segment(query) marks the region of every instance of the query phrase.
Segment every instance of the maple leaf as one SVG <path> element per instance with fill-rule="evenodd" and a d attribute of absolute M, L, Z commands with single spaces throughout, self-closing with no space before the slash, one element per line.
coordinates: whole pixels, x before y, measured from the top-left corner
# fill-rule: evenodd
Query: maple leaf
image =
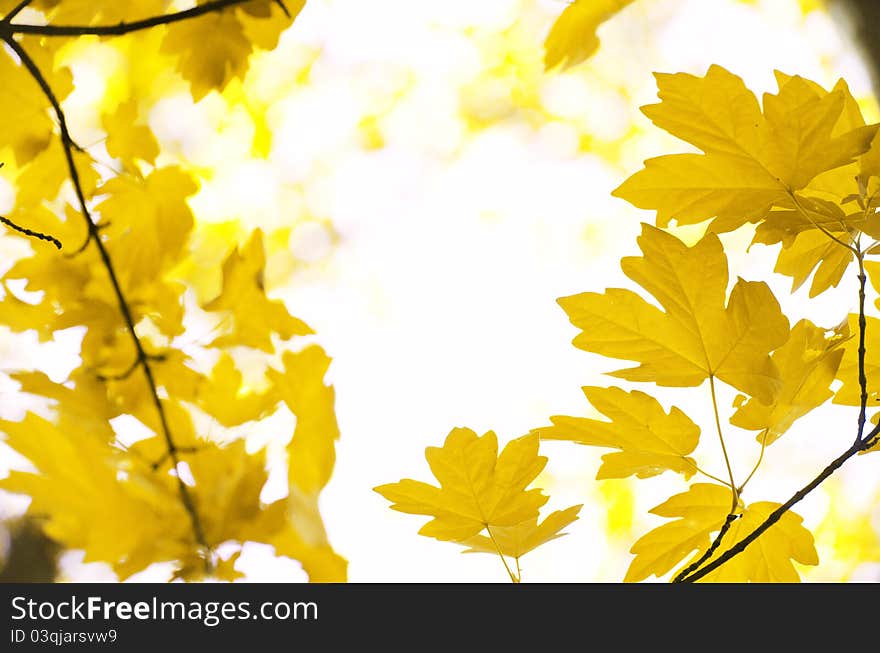
<path fill-rule="evenodd" d="M 113 177 L 98 190 L 99 194 L 108 196 L 94 209 L 108 225 L 104 231 L 108 240 L 107 248 L 114 259 L 120 284 L 126 293 L 136 293 L 142 286 L 154 283 L 172 268 L 181 256 L 194 223 L 194 218 L 186 200 L 198 190 L 197 183 L 177 166 L 153 170 L 145 179 L 122 176 Z M 103 294 L 109 301 L 113 298 L 105 282 L 95 294 Z"/>
<path fill-rule="evenodd" d="M 819 94 L 815 85 L 800 77 L 777 76 L 780 91 L 775 95 L 765 93 L 763 114 L 755 96 L 745 86 L 740 78 L 714 64 L 703 78 L 688 74 L 656 74 L 661 102 L 641 109 L 656 125 L 701 149 L 704 154 L 673 154 L 646 160 L 644 169 L 629 178 L 611 193 L 641 208 L 657 210 L 657 226 L 666 226 L 673 218 L 680 224 L 693 224 L 716 217 L 711 229 L 724 232 L 763 219 L 774 205 L 790 206 L 795 200 L 795 194 L 821 173 L 846 165 L 867 151 L 879 125 L 859 126 L 839 134 L 835 129 L 840 123 L 850 126 L 851 116 L 843 112 L 851 95 L 842 82 L 829 93 Z"/>
<path fill-rule="evenodd" d="M 792 278 L 791 292 L 795 292 L 812 276 L 808 297 L 813 298 L 832 287 L 836 287 L 842 279 L 853 258 L 853 252 L 828 238 L 824 233 L 813 230 L 798 234 L 793 243 L 780 251 L 774 271 Z"/>
<path fill-rule="evenodd" d="M 181 22 L 170 26 L 163 42 L 161 52 L 178 57 L 177 67 L 181 74 L 190 84 L 193 100 L 198 101 L 214 89 L 222 91 L 232 78 L 243 78 L 249 68 L 249 59 L 254 47 L 247 39 L 240 21 L 232 11 L 222 11 L 194 20 Z"/>
<path fill-rule="evenodd" d="M 289 484 L 308 494 L 315 494 L 329 482 L 335 462 L 335 444 L 340 435 L 335 414 L 335 389 L 324 382 L 331 360 L 320 346 L 312 345 L 299 352 L 285 352 L 282 358 L 283 372 L 270 367 L 265 374 L 272 385 L 272 392 L 281 398 L 297 419 L 294 433 L 288 446 L 289 464 Z"/>
<path fill-rule="evenodd" d="M 761 430 L 758 440 L 768 445 L 776 440 L 792 426 L 793 422 L 824 403 L 834 395 L 830 388 L 845 352 L 841 345 L 849 338 L 846 324 L 834 330 L 829 338 L 825 330 L 804 319 L 795 324 L 788 341 L 770 356 L 779 369 L 783 385 L 774 403 L 767 405 L 754 398 L 742 403 L 743 397 L 737 402 L 738 410 L 730 419 L 731 424 L 750 430 Z"/>
<path fill-rule="evenodd" d="M 138 116 L 138 101 L 133 98 L 121 103 L 113 113 L 108 113 L 103 116 L 103 126 L 107 133 L 106 146 L 108 154 L 123 161 L 126 165 L 131 166 L 135 160 L 140 159 L 152 165 L 159 153 L 159 146 L 154 135 L 148 126 L 135 124 Z"/>
<path fill-rule="evenodd" d="M 584 387 L 583 391 L 594 408 L 612 421 L 607 421 L 577 417 L 557 416 L 551 417 L 554 426 L 534 429 L 541 439 L 574 441 L 581 444 L 620 449 L 620 451 L 603 455 L 603 463 L 597 474 L 597 479 L 622 478 L 632 475 L 642 478 L 648 478 L 669 470 L 683 474 L 688 479 L 696 472 L 696 462 L 687 455 L 695 449 L 699 441 L 700 429 L 679 408 L 673 407 L 668 414 L 656 399 L 639 391 L 627 392 L 619 388 Z"/>
<path fill-rule="evenodd" d="M 69 170 L 65 152 L 59 137 L 52 135 L 47 139 L 46 146 L 24 166 L 20 169 L 15 181 L 18 191 L 16 198 L 16 207 L 25 210 L 40 208 L 46 202 L 57 198 L 69 174 Z M 85 198 L 91 198 L 101 177 L 93 166 L 91 157 L 85 153 L 76 150 L 73 155 L 80 179 L 80 184 Z M 81 235 L 74 239 L 66 238 L 64 232 L 54 232 L 63 242 L 81 244 L 85 236 Z M 74 223 L 74 228 L 84 232 L 82 218 L 77 215 L 75 221 L 67 220 Z"/>
<path fill-rule="evenodd" d="M 432 472 L 439 482 L 441 487 L 410 479 L 404 479 L 397 483 L 378 486 L 373 489 L 392 503 L 392 509 L 407 513 L 432 516 L 431 520 L 420 529 L 419 534 L 445 541 L 464 542 L 489 527 L 512 526 L 537 518 L 539 509 L 548 499 L 540 489 L 525 489 L 543 469 L 548 459 L 538 455 L 539 436 L 532 434 L 515 439 L 508 443 L 499 455 L 496 434 L 490 430 L 481 437 L 468 428 L 455 428 L 448 435 L 442 447 L 427 447 L 426 457 Z"/>
<path fill-rule="evenodd" d="M 243 392 L 243 378 L 231 356 L 224 352 L 211 372 L 210 382 L 200 385 L 197 396 L 198 406 L 209 414 L 224 426 L 230 427 L 239 425 L 249 421 L 260 419 L 277 405 L 279 397 L 275 391 L 275 386 L 271 386 L 265 391 Z"/>
<path fill-rule="evenodd" d="M 599 26 L 611 18 L 635 0 L 574 0 L 562 12 L 551 28 L 545 42 L 544 66 L 547 71 L 559 66 L 565 69 L 583 62 L 595 53 L 600 44 L 596 32 Z"/>
<path fill-rule="evenodd" d="M 225 312 L 232 324 L 227 333 L 216 338 L 210 345 L 217 347 L 233 344 L 250 346 L 270 353 L 274 351 L 271 335 L 276 333 L 285 340 L 293 336 L 311 334 L 312 330 L 302 321 L 290 315 L 281 301 L 268 299 L 265 294 L 264 281 L 265 257 L 262 232 L 257 228 L 242 248 L 232 251 L 223 263 L 223 285 L 221 293 L 202 307 L 208 311 Z"/>
<path fill-rule="evenodd" d="M 276 2 L 268 0 L 255 0 L 242 6 L 214 12 L 197 20 L 182 21 L 169 26 L 160 51 L 177 57 L 177 68 L 185 80 L 189 82 L 193 101 L 199 101 L 212 90 L 223 91 L 233 79 L 244 79 L 249 68 L 251 56 L 255 47 L 268 50 L 276 47 L 280 35 L 293 21 L 305 5 L 305 0 L 294 0 L 288 8 L 290 18 L 278 7 Z"/>
<path fill-rule="evenodd" d="M 721 485 L 698 483 L 692 485 L 686 492 L 675 495 L 649 512 L 659 516 L 676 519 L 652 530 L 638 540 L 630 550 L 635 555 L 625 576 L 625 582 L 637 582 L 653 575 L 662 577 L 696 550 L 691 560 L 697 560 L 710 546 L 710 534 L 719 532 L 730 511 L 730 489 Z M 703 578 L 707 581 L 720 582 L 798 582 L 800 578 L 791 560 L 808 565 L 818 565 L 818 558 L 811 533 L 801 525 L 802 518 L 789 509 L 779 520 L 741 553 Z M 738 519 L 733 522 L 718 548 L 706 563 L 718 557 L 761 524 L 780 504 L 765 502 L 758 502 L 745 507 L 740 506 Z"/>
<path fill-rule="evenodd" d="M 11 147 L 17 164 L 23 165 L 32 159 L 48 145 L 54 129 L 48 110 L 48 104 L 39 87 L 22 67 L 14 62 L 9 54 L 4 52 L 0 54 L 0 79 L 4 80 L 0 94 L 0 105 L 4 110 L 3 120 L 0 120 L 0 144 Z"/>
<path fill-rule="evenodd" d="M 789 324 L 767 284 L 738 279 L 725 306 L 728 278 L 727 260 L 718 237 L 708 232 L 694 247 L 688 247 L 674 236 L 645 223 L 638 241 L 644 256 L 623 258 L 621 265 L 627 276 L 653 295 L 666 312 L 660 310 L 631 290 L 612 288 L 602 294 L 587 292 L 559 299 L 571 322 L 583 331 L 573 340 L 575 347 L 606 356 L 638 362 L 640 366 L 612 372 L 613 376 L 633 381 L 651 381 L 664 386 L 695 386 L 714 376 L 736 388 L 770 405 L 781 388 L 779 372 L 768 354 L 788 340 Z"/>
<path fill-rule="evenodd" d="M 552 512 L 539 524 L 537 516 L 512 526 L 491 526 L 492 538 L 484 535 L 477 535 L 462 542 L 468 548 L 465 553 L 477 552 L 495 554 L 499 553 L 518 559 L 542 545 L 565 535 L 561 531 L 576 520 L 582 505 L 575 505 L 566 509 Z"/>

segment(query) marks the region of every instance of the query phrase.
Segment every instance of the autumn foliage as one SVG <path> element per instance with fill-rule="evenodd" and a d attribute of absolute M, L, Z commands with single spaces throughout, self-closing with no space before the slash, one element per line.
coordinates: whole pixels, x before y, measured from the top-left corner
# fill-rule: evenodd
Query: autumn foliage
<path fill-rule="evenodd" d="M 148 80 L 135 77 L 126 99 L 102 118 L 111 166 L 99 161 L 68 131 L 63 101 L 73 89 L 70 71 L 52 60 L 60 39 L 96 34 L 107 39 L 125 38 L 130 70 L 138 69 L 145 51 L 168 56 L 196 100 L 244 75 L 255 48 L 271 49 L 305 3 L 249 2 L 204 2 L 188 12 L 168 13 L 165 0 L 145 0 L 134 3 L 47 1 L 28 3 L 47 24 L 19 23 L 11 12 L 0 26 L 6 50 L 0 57 L 4 94 L 17 100 L 3 103 L 2 140 L 14 156 L 16 202 L 6 221 L 15 228 L 50 236 L 51 240 L 29 238 L 31 253 L 15 262 L 4 276 L 3 322 L 14 331 L 35 330 L 45 342 L 59 330 L 82 328 L 80 364 L 59 382 L 38 371 L 12 372 L 22 395 L 41 397 L 46 409 L 27 412 L 22 421 L 3 421 L 4 441 L 32 464 L 32 471 L 15 471 L 0 482 L 2 489 L 31 497 L 29 512 L 41 520 L 46 534 L 66 547 L 85 550 L 85 560 L 106 562 L 122 580 L 160 561 L 175 565 L 174 577 L 233 579 L 239 575 L 234 566 L 244 542 L 272 545 L 277 554 L 297 559 L 313 581 L 344 581 L 347 563 L 328 544 L 317 501 L 334 468 L 336 430 L 333 389 L 323 383 L 330 361 L 318 344 L 300 342 L 313 331 L 265 292 L 265 239 L 259 230 L 223 254 L 219 287 L 199 302 L 192 260 L 201 256 L 188 199 L 199 189 L 199 178 L 181 166 L 158 163 L 159 145 L 141 115 L 151 99 Z M 285 410 L 291 417 L 287 458 L 288 496 L 267 504 L 260 497 L 268 478 L 265 450 L 247 448 L 239 427 Z M 210 336 L 196 343 L 180 341 L 191 321 L 207 325 Z M 242 360 L 259 370 L 258 380 L 243 384 Z M 8 13 L 14 2 L 0 5 Z"/>
<path fill-rule="evenodd" d="M 194 103 L 223 90 L 248 111 L 260 113 L 239 88 L 257 52 L 272 50 L 306 4 L 304 0 L 201 0 L 185 10 L 166 0 L 127 2 L 64 0 L 0 1 L 1 153 L 15 192 L 14 206 L 1 222 L 22 240 L 22 253 L 2 276 L 2 323 L 15 333 L 33 332 L 43 344 L 71 328 L 81 334 L 77 364 L 59 379 L 34 369 L 8 370 L 27 409 L 0 424 L 3 440 L 24 462 L 0 482 L 0 489 L 29 498 L 28 513 L 52 541 L 109 565 L 123 581 L 159 562 L 171 565 L 170 580 L 237 579 L 236 561 L 249 541 L 299 562 L 312 582 L 345 582 L 348 564 L 329 541 L 318 503 L 333 474 L 338 431 L 334 389 L 326 381 L 331 362 L 311 328 L 266 290 L 267 238 L 260 228 L 219 248 L 200 227 L 189 202 L 203 183 L 198 170 L 163 152 L 145 117 L 172 84 L 185 84 Z M 612 195 L 656 216 L 636 239 L 639 253 L 619 261 L 630 287 L 594 288 L 556 300 L 573 328 L 574 348 L 611 360 L 608 386 L 584 386 L 585 414 L 554 416 L 501 446 L 495 433 L 453 427 L 441 446 L 428 446 L 425 456 L 436 484 L 408 478 L 374 488 L 397 511 L 429 518 L 419 534 L 499 557 L 512 582 L 523 581 L 520 558 L 558 538 L 580 517 L 581 504 L 549 512 L 539 477 L 548 462 L 540 443 L 560 441 L 603 449 L 597 480 L 676 476 L 682 489 L 650 509 L 663 523 L 632 542 L 626 581 L 795 582 L 799 565 L 821 565 L 813 536 L 793 507 L 853 457 L 880 449 L 880 427 L 867 411 L 880 397 L 880 322 L 865 314 L 868 280 L 880 289 L 880 212 L 880 125 L 868 124 L 844 80 L 829 89 L 797 75 L 776 72 L 777 90 L 759 99 L 734 72 L 713 64 L 704 74 L 656 73 L 659 102 L 641 108 L 652 124 L 687 143 L 689 151 L 653 157 L 615 189 Z M 751 481 L 766 471 L 765 451 L 828 401 L 851 408 L 839 454 L 791 497 L 751 497 Z M 99 145 L 83 144 L 67 123 L 67 101 L 74 89 L 72 73 L 59 54 L 64 41 L 81 38 L 113 40 L 129 74 L 117 105 L 94 120 L 103 134 Z M 859 275 L 858 313 L 791 320 L 765 280 L 740 278 L 725 251 L 725 234 L 752 230 L 752 244 L 779 247 L 774 271 L 790 278 L 792 293 L 809 281 L 809 297 L 835 292 L 847 273 Z M 596 29 L 634 1 L 576 0 L 566 7 L 548 33 L 543 62 L 548 73 L 584 62 L 600 47 Z M 284 424 L 283 471 L 287 496 L 266 500 L 268 448 L 246 442 L 247 427 L 270 418 Z M 754 440 L 754 465 L 735 466 L 724 443 L 734 428 Z M 256 120 L 252 148 L 263 153 L 272 137 L 264 121 Z M 714 419 L 705 424 L 687 414 L 695 402 L 709 402 Z M 687 239 L 676 228 L 697 225 L 701 235 Z M 718 400 L 721 387 L 737 395 L 731 406 Z M 660 387 L 678 392 L 674 406 L 658 393 Z M 206 335 L 188 338 L 194 324 Z"/>
<path fill-rule="evenodd" d="M 700 427 L 678 405 L 667 409 L 648 392 L 614 387 L 584 387 L 586 398 L 602 419 L 562 416 L 516 441 L 561 440 L 614 450 L 603 455 L 597 478 L 652 477 L 670 470 L 688 480 L 700 474 L 713 482 L 697 482 L 653 508 L 651 513 L 670 520 L 634 541 L 626 582 L 666 576 L 671 570 L 675 581 L 794 582 L 800 579 L 794 564 L 819 565 L 814 539 L 792 507 L 853 455 L 878 450 L 880 427 L 865 431 L 866 407 L 877 391 L 868 382 L 866 350 L 873 351 L 864 313 L 866 261 L 880 235 L 880 181 L 878 124 L 868 126 L 843 80 L 829 91 L 801 77 L 777 73 L 779 91 L 759 101 L 735 74 L 713 65 L 703 77 L 686 74 L 657 74 L 660 102 L 642 108 L 654 124 L 702 150 L 653 158 L 614 191 L 614 195 L 657 214 L 656 227 L 645 223 L 637 243 L 643 255 L 622 258 L 621 269 L 639 290 L 619 288 L 585 292 L 557 300 L 578 332 L 572 344 L 583 351 L 637 364 L 608 373 L 619 380 L 689 389 L 708 383 L 715 423 Z M 746 485 L 761 471 L 765 448 L 788 433 L 799 419 L 833 398 L 834 402 L 859 407 L 857 426 L 843 453 L 786 502 L 744 502 Z M 792 326 L 766 282 L 737 278 L 732 285 L 728 261 L 718 235 L 749 224 L 756 224 L 754 243 L 782 244 L 775 270 L 791 277 L 794 291 L 812 275 L 811 297 L 834 288 L 854 262 L 858 264 L 861 312 L 821 327 L 804 318 Z M 458 455 L 441 467 L 429 448 L 431 470 L 444 487 L 455 474 L 458 491 L 437 495 L 412 481 L 376 488 L 398 510 L 434 516 L 421 534 L 466 545 L 471 534 L 439 532 L 431 524 L 467 510 L 478 516 L 489 541 L 501 525 L 491 511 L 497 491 L 482 483 L 486 467 L 470 448 L 457 447 Z M 756 434 L 756 462 L 750 470 L 734 469 L 726 449 L 723 421 Z M 664 229 L 674 220 L 680 226 L 710 221 L 704 236 L 690 246 Z M 695 455 L 705 428 L 716 433 L 723 460 L 706 461 Z M 740 392 L 732 409 L 719 405 L 715 388 L 720 382 Z M 518 560 L 520 554 L 496 541 L 482 550 Z M 516 528 L 534 528 L 539 506 L 534 505 Z M 725 478 L 705 472 L 721 464 Z M 451 448 L 459 437 L 454 430 L 444 446 Z M 836 378 L 843 382 L 836 394 L 830 388 Z M 510 481 L 507 492 L 524 488 Z"/>

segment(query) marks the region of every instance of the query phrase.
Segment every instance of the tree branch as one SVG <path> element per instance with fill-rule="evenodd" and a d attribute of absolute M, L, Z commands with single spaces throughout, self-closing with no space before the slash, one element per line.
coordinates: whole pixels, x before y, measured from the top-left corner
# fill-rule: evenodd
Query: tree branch
<path fill-rule="evenodd" d="M 851 457 L 862 451 L 871 448 L 873 439 L 880 434 L 880 426 L 877 426 L 862 440 L 854 444 L 830 464 L 815 478 L 808 484 L 795 493 L 789 500 L 771 513 L 764 522 L 742 540 L 716 559 L 702 568 L 683 578 L 679 576 L 672 582 L 682 582 L 691 583 L 703 577 L 743 551 L 752 542 L 778 521 L 781 517 L 797 503 L 822 483 Z"/>
<path fill-rule="evenodd" d="M 58 36 L 82 36 L 86 35 L 105 36 L 120 36 L 162 25 L 167 25 L 218 11 L 231 6 L 243 4 L 251 0 L 213 0 L 204 4 L 198 5 L 190 9 L 131 22 L 121 22 L 115 25 L 41 25 L 6 23 L 0 24 L 0 38 L 8 42 L 10 36 L 14 34 L 29 34 L 49 37 Z"/>
<path fill-rule="evenodd" d="M 1 38 L 19 57 L 23 65 L 40 87 L 51 105 L 58 121 L 69 174 L 74 187 L 82 215 L 87 224 L 89 236 L 87 242 L 94 242 L 111 283 L 126 327 L 136 351 L 137 359 L 136 364 L 142 368 L 160 423 L 168 454 L 175 471 L 179 471 L 179 450 L 174 441 L 164 407 L 159 397 L 157 386 L 148 355 L 136 331 L 134 319 L 108 252 L 98 233 L 98 228 L 92 218 L 84 196 L 80 179 L 73 157 L 73 142 L 69 132 L 64 111 L 45 77 L 33 60 L 19 43 L 8 34 Z M 210 549 L 207 544 L 201 522 L 188 488 L 178 472 L 176 476 L 181 502 L 189 516 L 196 541 L 207 553 Z M 210 557 L 206 555 L 206 566 L 210 567 Z"/>
<path fill-rule="evenodd" d="M 0 216 L 0 222 L 1 222 L 10 228 L 27 236 L 50 242 L 56 246 L 59 251 L 62 247 L 62 243 L 53 236 L 49 235 L 22 227 L 5 217 Z"/>
<path fill-rule="evenodd" d="M 731 512 L 727 516 L 724 523 L 715 539 L 703 555 L 697 560 L 679 573 L 672 582 L 680 582 L 690 574 L 695 571 L 712 556 L 719 546 L 723 538 L 732 524 L 739 516 Z"/>
<path fill-rule="evenodd" d="M 858 364 L 858 378 L 860 389 L 860 409 L 857 426 L 857 433 L 854 444 L 858 444 L 862 441 L 866 419 L 866 414 L 868 398 L 867 383 L 865 368 L 865 358 L 866 354 L 865 343 L 866 325 L 865 304 L 866 296 L 865 292 L 866 282 L 866 275 L 864 267 L 864 255 L 860 250 L 857 257 L 859 269 L 859 315 L 858 319 L 859 329 Z"/>
<path fill-rule="evenodd" d="M 699 565 L 710 557 L 706 554 L 698 561 L 677 575 L 672 582 L 695 582 L 743 551 L 746 547 L 780 519 L 782 515 L 817 487 L 851 457 L 874 446 L 880 437 L 880 424 L 867 434 L 863 435 L 865 425 L 868 395 L 865 368 L 865 345 L 866 333 L 865 298 L 866 276 L 864 268 L 864 253 L 857 247 L 851 247 L 835 238 L 830 236 L 840 244 L 854 252 L 859 265 L 859 318 L 858 379 L 860 387 L 860 409 L 856 439 L 853 445 L 837 458 L 809 483 L 798 491 L 785 503 L 771 513 L 757 528 L 715 560 L 700 569 Z M 717 547 L 724 532 L 731 522 L 730 516 L 710 549 Z M 796 197 L 792 195 L 799 208 Z"/>

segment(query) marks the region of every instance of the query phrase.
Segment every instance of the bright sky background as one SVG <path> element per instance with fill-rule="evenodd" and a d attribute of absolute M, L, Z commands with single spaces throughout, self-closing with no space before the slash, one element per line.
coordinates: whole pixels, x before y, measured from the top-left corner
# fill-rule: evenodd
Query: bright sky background
<path fill-rule="evenodd" d="M 257 61 L 245 88 L 267 107 L 273 147 L 266 158 L 251 156 L 248 112 L 213 95 L 194 106 L 185 91 L 159 103 L 148 119 L 168 155 L 214 171 L 191 205 L 201 221 L 220 224 L 232 219 L 276 233 L 270 292 L 311 325 L 331 357 L 341 434 L 336 470 L 321 503 L 331 542 L 350 562 L 349 579 L 356 582 L 507 581 L 497 556 L 460 554 L 460 547 L 416 535 L 425 518 L 393 512 L 372 487 L 407 477 L 431 481 L 423 449 L 440 444 L 455 425 L 496 432 L 502 442 L 548 424 L 551 414 L 587 415 L 581 385 L 609 383 L 601 373 L 616 367 L 570 346 L 575 331 L 555 301 L 560 296 L 624 284 L 618 258 L 637 252 L 635 236 L 652 217 L 609 195 L 646 158 L 686 147 L 650 125 L 636 107 L 656 100 L 652 71 L 703 73 L 714 62 L 741 76 L 755 93 L 774 89 L 773 68 L 830 86 L 844 76 L 857 98 L 870 96 L 868 73 L 836 24 L 819 10 L 803 15 L 797 0 L 769 0 L 747 4 L 731 0 L 640 0 L 601 29 L 602 46 L 593 60 L 566 73 L 541 74 L 541 42 L 564 3 L 554 0 L 449 0 L 431 3 L 408 0 L 311 0 L 276 50 Z M 638 536 L 659 522 L 646 511 L 687 484 L 668 474 L 646 481 L 594 482 L 602 451 L 563 443 L 543 443 L 550 462 L 539 483 L 552 496 L 546 510 L 586 504 L 565 537 L 524 556 L 524 581 L 620 581 L 630 561 L 628 549 Z M 818 410 L 768 451 L 765 473 L 750 488 L 748 500 L 784 500 L 849 444 L 856 414 L 833 408 Z M 802 314 L 830 327 L 856 306 L 854 273 L 830 296 L 806 303 L 806 291 L 788 297 L 788 280 L 774 274 L 770 280 L 793 324 Z M 106 89 L 113 64 L 95 52 L 80 52 L 76 91 L 68 103 L 82 134 L 93 128 L 87 116 Z M 267 549 L 248 548 L 238 564 L 254 581 L 303 580 L 297 564 L 273 560 Z M 837 480 L 861 515 L 878 493 L 877 475 L 856 459 Z M 667 405 L 675 400 L 712 436 L 708 387 L 656 393 Z M 776 251 L 756 246 L 748 255 L 730 253 L 733 278 L 768 279 Z M 752 435 L 730 428 L 734 462 L 747 471 L 758 451 Z M 797 507 L 809 526 L 818 526 L 828 511 L 830 494 L 823 488 Z M 834 578 L 848 568 L 820 547 L 821 567 L 810 579 Z M 67 559 L 72 580 L 108 578 L 98 565 L 77 565 L 75 553 Z M 856 569 L 854 580 L 877 579 L 880 564 Z M 750 235 L 735 234 L 724 241 L 743 251 Z"/>

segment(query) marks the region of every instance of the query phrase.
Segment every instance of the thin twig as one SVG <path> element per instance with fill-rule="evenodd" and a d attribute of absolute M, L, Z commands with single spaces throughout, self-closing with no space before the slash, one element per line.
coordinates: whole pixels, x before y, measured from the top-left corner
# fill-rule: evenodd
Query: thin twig
<path fill-rule="evenodd" d="M 0 24 L 0 38 L 7 40 L 12 34 L 30 34 L 49 37 L 60 36 L 82 36 L 86 35 L 105 36 L 120 36 L 162 25 L 166 25 L 182 21 L 218 11 L 231 6 L 242 4 L 251 0 L 213 0 L 186 10 L 130 22 L 121 22 L 115 25 L 39 25 L 10 23 L 6 24 Z"/>
<path fill-rule="evenodd" d="M 80 179 L 73 157 L 73 147 L 64 112 L 50 85 L 33 60 L 18 42 L 7 34 L 1 38 L 17 55 L 24 66 L 38 84 L 54 110 L 58 121 L 69 174 L 74 187 L 82 215 L 87 224 L 90 236 L 89 241 L 94 242 L 110 280 L 120 310 L 148 385 L 149 392 L 158 415 L 168 454 L 175 470 L 179 469 L 178 449 L 174 441 L 164 407 L 159 397 L 156 381 L 146 352 L 135 328 L 135 323 L 127 300 L 123 292 L 113 264 L 104 243 L 97 235 L 98 228 L 92 218 L 84 196 Z M 189 491 L 180 474 L 175 474 L 182 504 L 189 516 L 196 541 L 207 553 L 210 549 L 206 541 L 199 516 Z M 210 556 L 205 556 L 206 567 L 210 568 Z"/>
<path fill-rule="evenodd" d="M 715 539 L 703 555 L 697 560 L 679 573 L 672 582 L 680 582 L 691 573 L 698 569 L 703 563 L 711 557 L 720 545 L 723 538 L 728 531 L 733 522 L 739 517 L 734 512 L 727 515 L 724 523 Z"/>
<path fill-rule="evenodd" d="M 860 389 L 860 407 L 855 444 L 861 443 L 864 431 L 868 398 L 867 381 L 865 368 L 866 348 L 865 350 L 866 328 L 865 301 L 866 274 L 864 267 L 864 256 L 860 250 L 857 258 L 859 269 L 859 315 L 858 319 L 859 329 L 858 364 L 858 378 Z"/>
<path fill-rule="evenodd" d="M 26 228 L 19 226 L 11 220 L 0 215 L 0 222 L 1 222 L 10 228 L 27 236 L 45 241 L 51 242 L 58 250 L 62 249 L 62 243 L 56 238 L 52 236 Z"/>
<path fill-rule="evenodd" d="M 751 543 L 772 526 L 789 510 L 830 476 L 850 458 L 855 455 L 870 448 L 880 432 L 880 426 L 877 426 L 866 436 L 864 440 L 854 444 L 831 463 L 816 477 L 809 483 L 798 491 L 787 501 L 769 515 L 763 522 L 744 538 L 716 559 L 700 569 L 683 578 L 677 578 L 674 582 L 682 582 L 691 583 L 703 577 L 743 551 Z"/>

